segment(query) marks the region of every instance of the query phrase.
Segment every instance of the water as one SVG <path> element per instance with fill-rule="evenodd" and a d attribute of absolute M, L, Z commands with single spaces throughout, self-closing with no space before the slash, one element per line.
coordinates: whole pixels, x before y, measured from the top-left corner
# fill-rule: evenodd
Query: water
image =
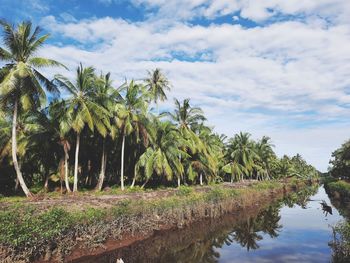
<path fill-rule="evenodd" d="M 332 253 L 328 244 L 332 239 L 332 230 L 330 226 L 335 224 L 344 218 L 332 204 L 323 187 L 318 186 L 293 194 L 289 197 L 259 211 L 248 211 L 244 214 L 226 216 L 220 219 L 206 221 L 191 225 L 191 227 L 184 229 L 161 232 L 148 239 L 118 250 L 101 255 L 84 259 L 78 262 L 116 262 L 116 258 L 123 258 L 124 262 L 164 262 L 169 263 L 176 262 L 180 263 L 191 262 L 217 262 L 221 263 L 240 262 L 330 262 Z M 332 209 L 332 215 L 322 209 L 321 201 L 325 201 Z"/>

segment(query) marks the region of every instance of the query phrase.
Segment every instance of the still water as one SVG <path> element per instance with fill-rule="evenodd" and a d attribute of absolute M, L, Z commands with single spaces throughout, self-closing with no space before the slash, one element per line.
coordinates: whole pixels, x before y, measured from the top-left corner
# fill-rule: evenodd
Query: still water
<path fill-rule="evenodd" d="M 180 263 L 191 262 L 218 262 L 222 263 L 239 262 L 330 262 L 332 253 L 328 244 L 332 239 L 332 230 L 330 226 L 335 224 L 344 218 L 332 204 L 323 187 L 324 186 L 316 186 L 293 194 L 286 198 L 260 210 L 248 212 L 244 215 L 240 214 L 226 216 L 216 220 L 206 221 L 192 225 L 188 228 L 157 233 L 153 237 L 124 248 L 97 256 L 79 260 L 79 262 L 116 262 L 117 258 L 122 258 L 125 263 L 132 262 L 162 262 L 169 263 L 176 262 Z M 331 214 L 323 210 L 321 205 L 323 201 L 331 207 Z"/>

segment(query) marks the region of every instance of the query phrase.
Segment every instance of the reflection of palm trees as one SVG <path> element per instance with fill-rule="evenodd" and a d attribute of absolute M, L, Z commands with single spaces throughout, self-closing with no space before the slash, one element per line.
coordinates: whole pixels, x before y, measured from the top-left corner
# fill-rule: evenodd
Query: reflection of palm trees
<path fill-rule="evenodd" d="M 268 234 L 272 238 L 277 237 L 279 231 L 283 226 L 279 224 L 280 217 L 279 212 L 280 204 L 275 206 L 271 206 L 267 209 L 261 212 L 258 216 L 254 218 L 250 218 L 243 223 L 235 227 L 233 237 L 241 246 L 246 247 L 248 251 L 251 249 L 259 249 L 259 245 L 256 243 L 264 238 L 262 235 L 258 234 L 258 232 L 262 232 Z"/>
<path fill-rule="evenodd" d="M 282 227 L 283 226 L 279 224 L 279 219 L 280 221 L 281 217 L 279 214 L 279 207 L 275 206 L 270 206 L 268 209 L 268 210 L 262 212 L 263 217 L 262 231 L 267 234 L 272 238 L 276 238 L 279 234 L 278 233 Z"/>
<path fill-rule="evenodd" d="M 284 204 L 290 208 L 294 206 L 294 204 L 296 204 L 300 206 L 304 209 L 306 209 L 307 202 L 309 201 L 310 196 L 311 196 L 317 193 L 318 187 L 318 185 L 314 185 L 316 186 L 311 186 L 303 189 L 300 191 L 296 193 L 293 193 L 287 196 L 284 200 Z"/>
<path fill-rule="evenodd" d="M 258 221 L 253 218 L 249 218 L 247 221 L 241 224 L 235 228 L 234 237 L 237 242 L 243 247 L 246 247 L 249 252 L 250 248 L 254 250 L 259 248 L 259 246 L 256 241 L 259 241 L 263 239 L 263 237 L 257 233 L 257 225 Z"/>

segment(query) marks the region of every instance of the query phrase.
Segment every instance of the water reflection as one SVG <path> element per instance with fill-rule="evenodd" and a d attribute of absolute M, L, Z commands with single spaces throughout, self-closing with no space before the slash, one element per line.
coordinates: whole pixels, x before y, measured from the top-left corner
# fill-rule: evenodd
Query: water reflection
<path fill-rule="evenodd" d="M 227 262 L 256 262 L 260 261 L 269 262 L 327 262 L 330 258 L 330 250 L 328 245 L 330 230 L 321 209 L 320 200 L 328 200 L 322 187 L 318 192 L 318 185 L 293 194 L 274 204 L 259 211 L 247 211 L 243 214 L 229 215 L 217 220 L 205 221 L 192 225 L 188 228 L 157 233 L 153 237 L 124 248 L 93 257 L 86 258 L 74 262 L 115 262 L 117 258 L 123 258 L 124 262 L 169 262 L 190 263 L 202 262 L 206 263 Z M 337 221 L 340 217 L 337 211 L 330 220 Z"/>

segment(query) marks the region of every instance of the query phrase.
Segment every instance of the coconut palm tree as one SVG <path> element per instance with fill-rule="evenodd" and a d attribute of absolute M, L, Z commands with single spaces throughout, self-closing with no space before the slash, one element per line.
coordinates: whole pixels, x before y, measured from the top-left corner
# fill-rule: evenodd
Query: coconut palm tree
<path fill-rule="evenodd" d="M 202 110 L 198 107 L 192 107 L 190 104 L 190 99 L 184 99 L 182 103 L 179 100 L 175 99 L 175 110 L 174 114 L 172 113 L 167 112 L 166 114 L 177 124 L 180 129 L 184 128 L 189 129 L 194 125 L 196 125 L 206 120 L 206 119 Z"/>
<path fill-rule="evenodd" d="M 110 78 L 110 72 L 105 75 L 101 74 L 99 78 L 97 79 L 96 83 L 96 87 L 95 102 L 99 105 L 106 109 L 110 112 L 114 111 L 115 104 L 120 101 L 122 98 L 118 90 L 112 86 L 112 82 Z M 104 181 L 106 169 L 107 159 L 108 157 L 106 147 L 107 133 L 104 137 L 102 134 L 102 141 L 103 139 L 102 146 L 101 167 L 99 175 L 98 184 L 97 182 L 96 189 L 97 191 L 101 191 Z M 110 134 L 113 138 L 116 135 L 112 133 Z M 110 131 L 114 131 L 113 129 Z"/>
<path fill-rule="evenodd" d="M 276 158 L 276 156 L 273 150 L 274 145 L 271 143 L 271 139 L 267 136 L 263 136 L 261 140 L 254 144 L 256 153 L 257 153 L 258 159 L 256 160 L 258 164 L 256 166 L 257 178 L 262 177 L 262 179 L 269 179 L 270 177 L 271 170 L 270 165 L 271 161 Z"/>
<path fill-rule="evenodd" d="M 18 116 L 21 112 L 39 108 L 45 104 L 46 96 L 43 86 L 48 92 L 59 92 L 55 87 L 38 69 L 43 67 L 58 66 L 63 66 L 56 61 L 50 59 L 34 56 L 50 35 L 40 35 L 41 30 L 38 26 L 33 30 L 31 22 L 23 22 L 17 25 L 16 27 L 1 19 L 0 24 L 3 30 L 3 41 L 5 48 L 0 47 L 0 61 L 7 63 L 0 71 L 0 104 L 2 108 L 11 109 L 13 113 L 12 118 L 12 158 L 18 180 L 23 191 L 27 197 L 32 195 L 27 186 L 24 179 L 19 166 L 17 156 L 17 120 Z"/>
<path fill-rule="evenodd" d="M 121 101 L 117 104 L 115 108 L 116 116 L 116 124 L 119 129 L 119 133 L 122 139 L 121 150 L 121 168 L 120 177 L 121 189 L 124 190 L 124 164 L 125 142 L 126 138 L 133 133 L 135 134 L 138 141 L 141 134 L 145 136 L 147 132 L 145 128 L 146 116 L 147 111 L 148 107 L 147 99 L 149 95 L 145 90 L 143 86 L 138 84 L 133 80 L 129 83 L 130 84 L 126 83 L 119 88 L 118 90 L 122 95 L 124 92 L 124 96 Z"/>
<path fill-rule="evenodd" d="M 80 134 L 86 125 L 93 133 L 95 127 L 102 136 L 106 136 L 109 128 L 110 128 L 110 114 L 107 109 L 95 102 L 96 78 L 94 68 L 90 67 L 84 68 L 81 63 L 77 68 L 76 73 L 76 78 L 74 84 L 67 78 L 61 75 L 55 75 L 55 82 L 58 86 L 67 90 L 71 96 L 65 101 L 66 105 L 66 112 L 68 121 L 76 134 L 75 164 L 74 167 L 74 177 L 73 192 L 78 191 L 78 170 L 79 158 Z"/>
<path fill-rule="evenodd" d="M 158 109 L 158 101 L 162 101 L 167 100 L 167 97 L 165 91 L 170 91 L 170 83 L 166 77 L 161 71 L 158 67 L 156 69 L 152 71 L 148 71 L 148 76 L 145 80 L 145 85 L 152 97 L 152 99 L 156 104 Z"/>
<path fill-rule="evenodd" d="M 71 148 L 71 145 L 68 138 L 68 134 L 71 128 L 67 113 L 67 108 L 64 100 L 59 101 L 55 101 L 50 104 L 48 111 L 52 124 L 54 128 L 53 132 L 62 148 L 64 153 L 64 177 L 65 185 L 67 192 L 72 192 L 69 183 L 69 152 Z"/>
<path fill-rule="evenodd" d="M 149 134 L 151 145 L 140 157 L 135 167 L 135 175 L 139 175 L 143 171 L 146 180 L 145 185 L 154 173 L 158 176 L 164 176 L 168 180 L 172 180 L 174 175 L 180 175 L 184 172 L 184 168 L 178 157 L 179 156 L 186 156 L 187 154 L 181 150 L 181 145 L 184 144 L 183 140 L 179 132 L 173 124 L 169 121 L 161 122 L 159 120 L 155 119 L 152 124 L 153 127 Z"/>
<path fill-rule="evenodd" d="M 189 99 L 184 99 L 182 103 L 179 100 L 175 99 L 175 109 L 174 113 L 167 112 L 163 115 L 169 116 L 171 120 L 175 122 L 182 136 L 185 140 L 186 144 L 182 146 L 184 151 L 188 152 L 191 156 L 199 152 L 205 151 L 205 147 L 203 143 L 198 136 L 193 130 L 198 124 L 206 120 L 204 116 L 203 111 L 198 107 L 191 107 Z M 191 175 L 193 170 L 189 165 L 187 170 Z M 182 179 L 178 176 L 178 185 L 179 187 Z M 181 158 L 181 156 L 178 157 Z"/>
<path fill-rule="evenodd" d="M 251 135 L 249 133 L 245 133 L 240 132 L 240 133 L 235 135 L 231 140 L 230 138 L 228 146 L 228 151 L 231 167 L 231 173 L 236 175 L 239 180 L 245 178 L 241 175 L 251 176 L 254 168 L 254 160 L 259 158 L 256 152 L 253 141 L 250 138 Z"/>

